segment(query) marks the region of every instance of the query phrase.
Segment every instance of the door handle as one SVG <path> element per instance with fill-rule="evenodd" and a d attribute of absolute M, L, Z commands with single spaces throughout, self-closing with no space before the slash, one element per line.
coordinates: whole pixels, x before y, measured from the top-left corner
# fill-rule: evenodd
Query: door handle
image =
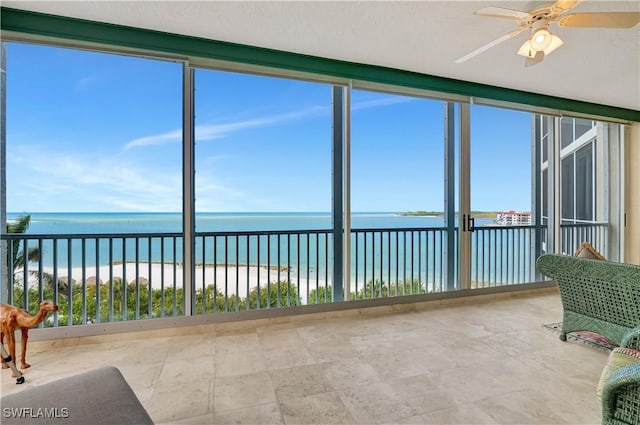
<path fill-rule="evenodd" d="M 468 229 L 470 232 L 474 232 L 475 230 L 475 218 L 470 216 L 469 217 L 469 222 Z"/>

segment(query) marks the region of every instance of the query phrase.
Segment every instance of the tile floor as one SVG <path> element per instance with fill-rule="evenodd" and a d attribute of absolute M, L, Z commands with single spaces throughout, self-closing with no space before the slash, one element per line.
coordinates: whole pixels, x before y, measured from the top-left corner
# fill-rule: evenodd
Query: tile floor
<path fill-rule="evenodd" d="M 574 342 L 562 342 L 542 324 L 562 320 L 559 295 L 548 291 L 537 294 L 474 298 L 465 302 L 412 304 L 401 308 L 377 308 L 305 317 L 297 316 L 295 320 L 271 319 L 232 325 L 207 325 L 143 333 L 29 342 L 28 362 L 33 366 L 25 372 L 26 384 L 16 386 L 8 371 L 2 371 L 1 388 L 3 395 L 103 365 L 118 366 L 156 424 L 494 424 L 599 424 L 600 410 L 594 391 L 608 353 Z"/>

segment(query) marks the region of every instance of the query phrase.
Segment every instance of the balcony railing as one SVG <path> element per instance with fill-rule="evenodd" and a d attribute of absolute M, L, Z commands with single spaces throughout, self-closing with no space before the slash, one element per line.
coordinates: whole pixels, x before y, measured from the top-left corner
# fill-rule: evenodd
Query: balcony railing
<path fill-rule="evenodd" d="M 568 255 L 573 255 L 578 249 L 582 242 L 588 242 L 600 253 L 606 254 L 608 245 L 608 224 L 604 223 L 579 223 L 575 224 L 561 224 L 561 245 L 562 253 Z"/>
<path fill-rule="evenodd" d="M 1 239 L 7 241 L 9 263 L 13 265 L 13 271 L 8 273 L 8 303 L 32 310 L 37 310 L 37 304 L 43 299 L 54 300 L 60 307 L 60 313 L 51 317 L 52 322 L 48 322 L 44 325 L 59 326 L 181 315 L 185 312 L 180 300 L 182 296 L 182 235 L 178 233 L 146 233 L 121 235 L 99 234 L 4 234 Z"/>
<path fill-rule="evenodd" d="M 445 273 L 447 262 L 445 247 L 447 242 L 447 228 L 397 228 L 395 229 L 360 229 L 352 230 L 351 239 L 351 275 L 353 279 L 351 299 L 361 299 L 384 298 L 391 296 L 410 295 L 446 291 Z M 457 231 L 454 231 L 454 258 L 457 263 Z"/>
<path fill-rule="evenodd" d="M 330 230 L 305 230 L 301 231 L 268 231 L 200 232 L 196 234 L 195 241 L 194 314 L 273 308 L 325 302 L 330 302 L 330 283 L 332 279 L 332 234 Z"/>
<path fill-rule="evenodd" d="M 471 240 L 471 288 L 476 288 L 524 283 L 535 281 L 535 248 L 536 226 L 487 226 L 485 227 L 476 227 Z"/>
<path fill-rule="evenodd" d="M 185 273 L 183 261 L 183 238 L 181 233 L 140 233 L 136 234 L 67 234 L 63 235 L 3 234 L 13 271 L 8 272 L 8 281 L 2 301 L 35 311 L 41 299 L 53 299 L 61 310 L 40 326 L 66 326 L 185 315 Z M 327 229 L 291 231 L 196 232 L 191 293 L 192 314 L 224 313 L 333 302 L 333 233 Z M 457 229 L 453 233 L 453 252 L 448 256 L 446 252 L 448 229 L 432 228 L 354 229 L 351 234 L 350 277 L 350 299 L 370 299 L 439 292 L 457 287 L 458 254 Z M 533 226 L 477 227 L 471 238 L 471 288 L 528 283 L 536 280 L 535 259 L 546 239 L 546 229 Z M 600 252 L 605 252 L 607 240 L 607 224 L 585 224 L 561 225 L 563 253 L 573 254 L 582 240 L 590 241 Z M 447 276 L 447 270 L 454 270 L 454 277 Z"/>

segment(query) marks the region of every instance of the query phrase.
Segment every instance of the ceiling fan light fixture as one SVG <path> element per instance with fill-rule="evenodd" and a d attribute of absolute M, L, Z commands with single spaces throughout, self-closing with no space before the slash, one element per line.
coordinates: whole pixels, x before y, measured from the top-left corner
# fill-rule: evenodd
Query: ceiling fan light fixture
<path fill-rule="evenodd" d="M 532 58 L 535 56 L 536 52 L 532 47 L 529 39 L 527 39 L 520 48 L 517 53 L 522 56 L 523 56 L 527 58 Z"/>
<path fill-rule="evenodd" d="M 552 33 L 549 38 L 549 42 L 546 48 L 542 50 L 537 50 L 533 45 L 531 38 L 526 40 L 520 48 L 517 53 L 522 56 L 526 58 L 535 58 L 538 52 L 543 52 L 545 56 L 549 54 L 564 44 L 562 40 L 557 36 Z"/>
<path fill-rule="evenodd" d="M 540 28 L 533 32 L 529 40 L 530 45 L 533 50 L 538 51 L 544 51 L 552 42 L 552 34 L 545 28 Z"/>
<path fill-rule="evenodd" d="M 549 45 L 543 50 L 546 56 L 552 52 L 565 43 L 558 37 L 558 36 L 551 34 L 550 41 Z"/>

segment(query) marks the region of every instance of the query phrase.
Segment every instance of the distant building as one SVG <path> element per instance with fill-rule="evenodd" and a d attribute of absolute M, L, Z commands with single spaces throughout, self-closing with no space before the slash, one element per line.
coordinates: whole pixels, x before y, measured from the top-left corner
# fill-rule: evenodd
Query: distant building
<path fill-rule="evenodd" d="M 532 225 L 532 219 L 531 212 L 518 212 L 511 210 L 509 211 L 504 211 L 497 214 L 496 223 L 498 225 L 507 226 Z"/>

